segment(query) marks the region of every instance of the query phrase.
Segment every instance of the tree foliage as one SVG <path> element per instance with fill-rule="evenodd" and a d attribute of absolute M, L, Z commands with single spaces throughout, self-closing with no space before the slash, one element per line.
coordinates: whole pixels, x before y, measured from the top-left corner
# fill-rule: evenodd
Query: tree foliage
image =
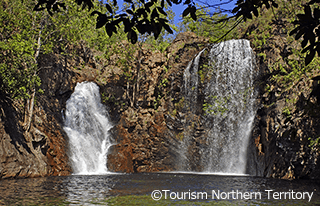
<path fill-rule="evenodd" d="M 131 6 L 124 11 L 120 11 L 114 8 L 117 4 L 117 0 L 114 0 L 112 5 L 109 3 L 104 3 L 108 11 L 105 13 L 97 10 L 93 11 L 90 15 L 97 15 L 96 28 L 100 28 L 104 27 L 110 37 L 114 34 L 117 33 L 122 24 L 124 25 L 123 29 L 126 34 L 128 39 L 134 44 L 138 41 L 138 33 L 143 34 L 153 34 L 156 40 L 158 38 L 163 28 L 172 35 L 173 31 L 169 23 L 167 12 L 165 10 L 165 6 L 166 2 L 170 7 L 174 4 L 181 4 L 182 0 L 161 0 L 153 0 L 149 1 L 141 0 L 137 1 L 127 0 L 124 1 Z M 54 14 L 52 13 L 65 8 L 65 4 L 57 1 L 53 1 L 39 0 L 34 9 L 35 11 L 47 10 L 49 14 Z M 184 16 L 189 15 L 196 20 L 196 8 L 193 2 L 189 0 L 185 0 L 184 3 L 188 6 L 184 12 Z M 85 8 L 93 9 L 94 5 L 92 0 L 76 0 L 75 2 Z"/>
<path fill-rule="evenodd" d="M 219 41 L 229 39 L 236 38 L 235 30 L 233 30 L 233 26 L 235 22 L 233 18 L 229 19 L 227 15 L 221 13 L 221 10 L 218 10 L 210 15 L 211 11 L 203 6 L 197 5 L 200 8 L 196 11 L 197 19 L 195 22 L 190 16 L 185 17 L 180 24 L 180 32 L 190 31 L 193 32 L 199 36 L 208 37 L 213 44 Z M 230 33 L 227 38 L 225 34 Z"/>
<path fill-rule="evenodd" d="M 237 18 L 241 18 L 245 21 L 248 19 L 252 19 L 252 14 L 257 17 L 259 16 L 259 9 L 263 7 L 264 4 L 267 9 L 268 9 L 272 7 L 278 7 L 278 4 L 274 1 L 276 0 L 238 0 L 236 4 L 236 7 L 232 10 L 232 14 L 233 12 Z"/>
<path fill-rule="evenodd" d="M 40 85 L 40 80 L 38 76 L 34 75 L 37 69 L 35 56 L 37 45 L 37 40 L 41 26 L 42 20 L 41 15 L 36 15 L 35 12 L 31 12 L 32 5 L 18 1 L 11 2 L 7 1 L 3 1 L 1 4 L 0 21 L 0 67 L 0 91 L 11 96 L 13 98 L 29 98 L 33 88 Z M 23 12 L 23 16 L 19 15 Z"/>
<path fill-rule="evenodd" d="M 296 26 L 290 33 L 291 36 L 295 35 L 295 39 L 297 40 L 301 38 L 303 39 L 301 43 L 302 49 L 303 47 L 302 53 L 307 53 L 305 60 L 305 64 L 308 65 L 314 58 L 317 52 L 319 57 L 320 53 L 320 44 L 319 40 L 320 34 L 320 10 L 319 6 L 320 0 L 311 0 L 304 5 L 304 13 L 300 14 L 297 14 L 297 19 L 293 22 Z M 255 16 L 259 16 L 258 8 L 262 8 L 262 5 L 264 5 L 268 8 L 273 7 L 277 8 L 278 4 L 273 0 L 238 0 L 237 5 L 234 9 L 233 12 L 237 18 L 241 18 L 244 20 L 251 19 L 253 13 Z"/>
<path fill-rule="evenodd" d="M 315 5 L 317 1 L 319 3 L 320 1 L 313 0 L 308 3 L 308 4 L 304 5 L 304 14 L 299 14 L 298 13 L 297 18 L 298 19 L 293 22 L 296 26 L 296 28 L 290 32 L 290 35 L 295 35 L 295 39 L 297 40 L 303 37 L 303 41 L 301 43 L 302 49 L 303 47 L 302 53 L 304 53 L 309 52 L 306 56 L 306 64 L 309 64 L 313 59 L 317 51 L 319 57 L 320 55 L 320 44 L 319 40 L 320 34 L 320 27 L 319 29 L 320 21 L 320 10 L 319 5 Z"/>
<path fill-rule="evenodd" d="M 143 34 L 153 34 L 157 40 L 163 28 L 170 33 L 173 33 L 167 18 L 161 17 L 161 15 L 167 16 L 165 9 L 164 11 L 165 0 L 142 0 L 137 1 L 129 0 L 123 0 L 131 6 L 123 12 L 116 9 L 109 3 L 104 4 L 109 12 L 105 13 L 96 10 L 92 12 L 92 15 L 97 15 L 96 27 L 98 28 L 105 27 L 110 37 L 115 33 L 117 33 L 121 23 L 124 25 L 124 31 L 127 35 L 128 40 L 132 43 L 136 43 L 138 39 L 138 33 Z M 306 64 L 310 63 L 316 53 L 319 53 L 319 37 L 320 33 L 318 28 L 320 19 L 319 5 L 320 1 L 318 0 L 310 0 L 305 6 L 305 13 L 297 16 L 299 19 L 295 22 L 296 27 L 291 33 L 291 35 L 296 35 L 296 39 L 303 38 L 302 45 L 304 49 L 303 52 L 307 52 L 306 60 Z M 278 6 L 275 0 L 238 0 L 235 7 L 232 12 L 237 20 L 234 25 L 238 25 L 241 21 L 253 18 L 253 15 L 257 17 L 259 16 L 259 9 L 264 8 L 277 8 Z M 183 18 L 188 16 L 195 21 L 197 20 L 197 7 L 194 0 L 166 0 L 167 4 L 171 6 L 174 4 L 182 4 L 186 6 L 182 14 Z M 33 8 L 38 11 L 46 9 L 50 15 L 66 7 L 63 3 L 58 1 L 38 0 L 38 4 Z M 82 5 L 82 7 L 91 9 L 94 8 L 93 0 L 74 0 L 78 5 Z M 214 5 L 204 2 L 206 6 L 215 8 L 221 4 L 230 2 L 233 0 L 225 0 Z M 113 0 L 113 6 L 117 6 L 117 0 Z"/>

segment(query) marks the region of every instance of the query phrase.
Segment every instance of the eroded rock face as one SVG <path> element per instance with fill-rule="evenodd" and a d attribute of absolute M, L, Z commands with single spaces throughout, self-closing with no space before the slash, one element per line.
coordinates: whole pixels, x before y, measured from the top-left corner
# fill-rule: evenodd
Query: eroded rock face
<path fill-rule="evenodd" d="M 110 171 L 133 172 L 144 172 L 167 171 L 179 170 L 180 168 L 178 163 L 180 154 L 178 148 L 180 139 L 176 134 L 180 134 L 175 125 L 171 126 L 169 113 L 173 112 L 175 108 L 175 103 L 180 101 L 183 97 L 180 91 L 183 83 L 183 72 L 190 60 L 204 47 L 206 40 L 198 37 L 192 33 L 184 33 L 179 35 L 170 47 L 163 53 L 155 52 L 146 49 L 141 51 L 144 57 L 141 60 L 141 64 L 135 66 L 140 68 L 140 73 L 137 92 L 135 94 L 136 101 L 128 101 L 131 97 L 125 85 L 121 84 L 121 78 L 116 77 L 102 87 L 102 92 L 109 94 L 114 94 L 114 98 L 119 104 L 117 105 L 110 101 L 106 101 L 112 113 L 117 115 L 112 115 L 117 124 L 112 131 L 114 138 L 115 144 L 110 150 L 108 157 L 108 167 Z"/>
<path fill-rule="evenodd" d="M 136 113 L 132 110 L 127 110 L 121 119 L 119 124 L 115 128 L 115 133 L 117 144 L 112 148 L 109 156 L 108 157 L 108 166 L 111 171 L 131 172 L 144 172 L 167 171 L 175 169 L 173 157 L 175 153 L 170 146 L 171 144 L 170 136 L 166 127 L 164 116 L 162 112 L 155 113 L 152 109 L 143 113 Z"/>
<path fill-rule="evenodd" d="M 62 127 L 63 123 L 63 112 L 66 100 L 70 97 L 76 82 L 93 79 L 93 74 L 86 70 L 81 74 L 75 73 L 74 68 L 80 62 L 75 59 L 67 59 L 58 54 L 52 54 L 48 55 L 42 55 L 38 66 L 40 69 L 39 73 L 42 83 L 41 88 L 45 94 L 37 94 L 30 127 L 27 131 L 22 128 L 24 114 L 22 101 L 13 101 L 2 95 L 0 99 L 0 178 L 21 177 L 33 177 L 53 175 L 68 175 L 72 173 L 68 160 L 67 142 L 68 138 Z"/>
<path fill-rule="evenodd" d="M 259 65 L 262 71 L 260 79 L 260 93 L 259 98 L 260 106 L 255 119 L 255 123 L 249 148 L 247 172 L 254 175 L 268 177 L 288 179 L 311 178 L 320 178 L 319 153 L 318 147 L 311 142 L 320 135 L 319 96 L 319 88 L 318 80 L 311 79 L 319 74 L 318 70 L 312 73 L 301 74 L 292 86 L 286 85 L 285 87 L 279 82 L 271 80 L 272 74 L 272 66 L 278 64 L 282 65 L 290 71 L 289 60 L 296 57 L 288 52 L 294 49 L 300 50 L 298 46 L 287 42 L 288 39 L 280 37 L 287 33 L 280 29 L 290 24 L 284 19 L 278 19 L 285 26 L 272 22 L 271 26 L 273 33 L 267 40 L 268 44 L 264 45 L 259 49 L 255 49 L 255 53 L 264 53 L 265 57 L 259 57 Z"/>
<path fill-rule="evenodd" d="M 251 144 L 251 151 L 249 155 L 252 157 L 248 171 L 252 172 L 254 175 L 287 179 L 312 178 L 319 178 L 319 152 L 311 143 L 309 137 L 319 136 L 319 127 L 320 123 L 318 113 L 317 115 L 318 105 L 316 99 L 313 99 L 312 94 L 307 88 L 312 88 L 312 79 L 311 81 L 302 83 L 298 87 L 301 92 L 301 96 L 297 100 L 296 110 L 291 112 L 290 114 L 286 113 L 287 109 L 286 98 L 281 97 L 270 106 L 261 105 L 256 117 Z M 290 94 L 291 98 L 294 98 L 295 94 L 298 90 Z M 261 96 L 267 96 L 265 93 Z"/>
<path fill-rule="evenodd" d="M 70 168 L 68 165 L 68 160 L 65 146 L 66 142 L 65 135 L 59 123 L 50 112 L 46 112 L 40 104 L 34 109 L 34 120 L 28 131 L 24 131 L 21 125 L 19 112 L 17 112 L 16 106 L 20 106 L 4 98 L 0 101 L 2 113 L 0 123 L 0 171 L 0 175 L 2 178 L 15 177 L 32 177 L 52 175 L 66 175 L 70 174 Z"/>
<path fill-rule="evenodd" d="M 111 129 L 114 145 L 110 148 L 108 158 L 108 169 L 112 171 L 129 172 L 147 172 L 180 170 L 203 171 L 202 167 L 197 163 L 201 160 L 201 152 L 208 144 L 206 137 L 208 130 L 205 119 L 201 117 L 203 112 L 204 86 L 200 84 L 198 90 L 198 101 L 192 114 L 185 108 L 186 100 L 182 91 L 184 86 L 183 75 L 188 64 L 206 45 L 207 40 L 199 37 L 192 33 L 179 34 L 167 51 L 162 53 L 143 48 L 140 54 L 134 54 L 137 60 L 131 67 L 140 69 L 139 75 L 133 71 L 133 77 L 137 79 L 138 84 L 130 85 L 124 80 L 125 76 L 120 68 L 112 64 L 120 57 L 115 55 L 111 57 L 108 65 L 99 65 L 90 58 L 66 59 L 59 55 L 47 55 L 42 57 L 40 75 L 44 94 L 38 94 L 32 122 L 29 130 L 25 132 L 21 126 L 22 116 L 21 102 L 14 102 L 4 97 L 0 98 L 0 178 L 17 177 L 31 177 L 53 175 L 67 175 L 72 172 L 68 160 L 67 142 L 68 138 L 62 128 L 65 103 L 70 96 L 77 82 L 88 81 L 95 81 L 99 86 L 103 101 L 107 107 L 111 118 L 115 126 Z M 259 98 L 260 104 L 255 120 L 249 147 L 247 173 L 259 176 L 281 178 L 319 178 L 319 152 L 311 146 L 308 137 L 320 135 L 319 124 L 319 86 L 317 81 L 309 79 L 299 82 L 295 90 L 290 93 L 288 97 L 282 96 L 281 88 L 274 84 L 269 93 L 261 89 Z M 181 161 L 180 146 L 185 134 L 191 136 L 186 155 L 189 159 L 188 167 Z M 267 58 L 277 59 L 287 46 L 275 44 L 277 48 L 268 49 Z M 296 105 L 298 109 L 290 114 L 284 112 L 287 106 L 286 98 L 297 99 Z M 267 70 L 266 64 L 262 60 L 259 64 L 265 75 Z M 87 66 L 80 70 L 75 69 L 81 62 Z M 261 75 L 262 86 L 266 85 L 266 77 Z M 199 76 L 199 82 L 205 82 L 206 76 Z M 200 58 L 200 64 L 205 64 L 205 58 Z"/>

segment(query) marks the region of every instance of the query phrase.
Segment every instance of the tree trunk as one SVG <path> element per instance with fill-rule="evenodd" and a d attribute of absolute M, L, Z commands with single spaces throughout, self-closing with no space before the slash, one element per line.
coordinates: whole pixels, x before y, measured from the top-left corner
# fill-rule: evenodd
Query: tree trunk
<path fill-rule="evenodd" d="M 25 117 L 23 125 L 23 128 L 25 132 L 29 131 L 32 119 L 34 107 L 34 102 L 36 90 L 35 85 L 34 86 L 32 90 L 31 99 L 29 99 L 26 101 L 25 110 Z M 39 56 L 41 47 L 41 36 L 44 25 L 44 22 L 42 22 L 37 41 L 37 48 L 35 54 L 35 63 L 37 66 L 37 60 Z M 36 76 L 37 72 L 37 70 L 35 70 L 33 76 Z"/>

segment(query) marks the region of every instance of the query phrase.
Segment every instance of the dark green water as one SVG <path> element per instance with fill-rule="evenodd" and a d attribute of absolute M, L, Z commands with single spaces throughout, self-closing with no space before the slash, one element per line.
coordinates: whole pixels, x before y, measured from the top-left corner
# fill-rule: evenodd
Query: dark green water
<path fill-rule="evenodd" d="M 105 201 L 110 197 L 119 196 L 137 195 L 143 199 L 141 206 L 145 200 L 145 205 L 156 204 L 178 204 L 182 205 L 189 204 L 194 205 L 209 204 L 215 204 L 256 205 L 316 205 L 320 203 L 320 198 L 319 194 L 320 186 L 319 181 L 311 180 L 296 180 L 292 181 L 246 176 L 228 176 L 178 173 L 147 173 L 143 174 L 117 174 L 82 176 L 53 177 L 20 179 L 12 179 L 0 180 L 0 205 L 96 205 L 98 204 L 105 205 L 109 204 Z M 151 193 L 156 190 L 154 194 L 156 198 L 162 197 L 159 201 L 152 200 Z M 313 193 L 310 203 L 306 192 Z M 135 205 L 135 199 L 124 205 Z M 182 197 L 185 201 L 177 200 Z M 214 194 L 221 194 L 218 198 Z M 303 200 L 303 193 L 305 196 Z"/>

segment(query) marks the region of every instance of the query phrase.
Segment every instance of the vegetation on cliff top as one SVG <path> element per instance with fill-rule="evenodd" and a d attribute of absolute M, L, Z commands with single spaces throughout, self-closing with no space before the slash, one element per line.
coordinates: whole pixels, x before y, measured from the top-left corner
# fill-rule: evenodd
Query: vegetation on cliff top
<path fill-rule="evenodd" d="M 169 23 L 167 17 L 167 12 L 164 5 L 172 6 L 174 4 L 178 5 L 183 3 L 186 7 L 182 14 L 183 17 L 190 16 L 195 22 L 198 18 L 197 11 L 197 6 L 194 0 L 167 0 L 165 5 L 165 0 L 155 0 L 149 1 L 141 0 L 135 1 L 129 0 L 125 0 L 128 6 L 123 9 L 118 7 L 118 0 L 111 2 L 104 2 L 108 12 L 102 12 L 98 10 L 93 11 L 91 15 L 98 15 L 96 23 L 96 28 L 104 27 L 110 37 L 118 32 L 119 29 L 127 34 L 127 39 L 134 43 L 138 41 L 138 34 L 153 34 L 156 40 L 163 29 L 172 34 L 172 27 Z M 303 4 L 303 12 L 299 14 L 291 13 L 298 17 L 293 23 L 296 27 L 290 31 L 290 35 L 295 35 L 295 39 L 303 38 L 301 44 L 303 53 L 307 53 L 305 61 L 308 65 L 311 61 L 320 50 L 320 44 L 319 40 L 320 32 L 319 28 L 320 22 L 319 0 L 309 0 Z M 259 16 L 261 9 L 270 9 L 278 8 L 278 3 L 281 2 L 288 4 L 296 3 L 293 1 L 262 0 L 238 0 L 234 9 L 232 10 L 233 16 L 221 20 L 226 21 L 232 18 L 236 19 L 233 26 L 230 31 L 243 21 Z M 47 10 L 50 15 L 57 11 L 66 7 L 64 3 L 57 1 L 39 1 L 33 9 L 38 11 Z M 84 8 L 88 7 L 89 9 L 94 8 L 94 0 L 77 0 L 76 3 Z M 214 3 L 202 2 L 207 8 L 217 8 L 221 5 L 226 4 L 231 2 L 231 0 L 226 0 L 219 3 Z M 123 23 L 124 27 L 119 26 Z"/>
<path fill-rule="evenodd" d="M 127 1 L 123 8 L 127 8 L 126 15 L 114 14 L 120 8 L 116 1 L 108 1 L 107 4 L 100 2 L 91 4 L 91 1 L 78 1 L 78 4 L 87 5 L 100 11 L 92 14 L 98 15 L 98 20 L 96 16 L 91 16 L 88 8 L 82 9 L 72 0 L 50 6 L 48 2 L 36 4 L 33 1 L 17 1 L 10 2 L 8 0 L 1 2 L 1 21 L 0 22 L 0 91 L 2 94 L 13 99 L 24 99 L 25 116 L 24 121 L 25 125 L 30 124 L 35 95 L 36 92 L 43 92 L 38 89 L 41 82 L 37 72 L 44 68 L 38 68 L 37 63 L 42 54 L 58 51 L 67 57 L 75 54 L 70 53 L 70 47 L 77 44 L 86 53 L 88 49 L 94 49 L 101 52 L 99 56 L 95 56 L 98 61 L 102 59 L 121 68 L 125 78 L 125 83 L 135 92 L 138 87 L 139 67 L 135 68 L 132 65 L 139 65 L 143 57 L 140 53 L 143 47 L 153 48 L 155 50 L 165 51 L 171 40 L 166 39 L 172 28 L 177 27 L 172 24 L 173 14 L 170 7 L 172 3 L 179 3 L 178 1 L 144 2 L 144 1 Z M 317 75 L 319 58 L 314 58 L 316 51 L 318 50 L 317 37 L 319 29 L 316 28 L 319 10 L 316 1 L 238 1 L 234 11 L 238 20 L 222 15 L 218 9 L 213 16 L 208 9 L 187 0 L 187 9 L 183 12 L 184 20 L 179 24 L 179 31 L 191 31 L 200 36 L 209 37 L 211 42 L 221 41 L 221 37 L 228 33 L 228 36 L 222 40 L 242 37 L 250 39 L 262 62 L 268 66 L 269 73 L 264 86 L 266 93 L 271 93 L 275 87 L 281 90 L 276 95 L 287 95 L 287 105 L 283 113 L 289 116 L 298 109 L 295 107 L 298 92 L 293 92 L 302 78 L 313 79 L 317 82 L 319 78 Z M 283 50 L 279 52 L 279 59 L 274 62 L 270 63 L 268 59 L 270 56 L 269 48 L 275 45 Z M 142 26 L 152 24 L 151 17 L 154 17 L 156 26 L 153 25 L 145 31 Z M 318 145 L 317 137 L 309 137 L 312 142 L 316 142 L 312 146 Z M 133 43 L 138 42 L 137 45 L 130 45 L 125 40 L 129 38 Z M 56 12 L 53 16 L 50 12 L 61 9 L 61 12 Z M 131 102 L 135 102 L 134 92 L 131 97 Z M 234 25 L 239 25 L 235 30 L 230 30 Z M 247 22 L 240 24 L 239 19 L 243 19 Z M 34 7 L 36 10 L 48 10 L 48 14 L 46 11 L 32 11 Z M 252 14 L 259 17 L 251 20 Z M 136 53 L 140 55 L 138 59 L 134 58 Z M 144 11 L 137 8 L 142 5 Z M 309 21 L 311 17 L 315 21 L 310 23 Z M 129 26 L 127 24 L 128 18 L 131 22 Z M 300 24 L 307 22 L 306 27 Z M 303 37 L 301 41 L 295 41 L 301 37 Z M 96 29 L 104 26 L 106 29 Z M 309 48 L 301 52 L 302 48 Z M 195 7 L 201 7 L 195 11 Z M 44 7 L 48 3 L 49 7 Z M 99 80 L 103 83 L 103 78 Z M 115 60 L 114 55 L 118 57 Z M 273 9 L 265 9 L 269 7 Z M 108 17 L 113 16 L 114 19 Z M 308 28 L 310 32 L 306 32 Z"/>
<path fill-rule="evenodd" d="M 320 57 L 314 57 L 310 58 L 310 53 L 302 52 L 302 43 L 303 39 L 296 38 L 289 33 L 295 28 L 297 22 L 305 11 L 305 5 L 309 1 L 277 1 L 279 8 L 272 10 L 260 10 L 261 15 L 258 19 L 249 20 L 238 28 L 243 37 L 250 40 L 254 49 L 258 56 L 258 62 L 264 70 L 265 73 L 260 82 L 261 90 L 263 95 L 262 102 L 266 108 L 275 107 L 277 103 L 284 102 L 282 113 L 286 119 L 285 123 L 288 127 L 302 117 L 307 118 L 314 118 L 315 121 L 318 118 L 317 111 L 319 111 L 319 69 Z M 313 151 L 318 151 L 319 145 L 320 134 L 312 128 L 306 129 L 294 128 L 282 135 L 293 142 L 298 141 L 309 146 Z"/>

